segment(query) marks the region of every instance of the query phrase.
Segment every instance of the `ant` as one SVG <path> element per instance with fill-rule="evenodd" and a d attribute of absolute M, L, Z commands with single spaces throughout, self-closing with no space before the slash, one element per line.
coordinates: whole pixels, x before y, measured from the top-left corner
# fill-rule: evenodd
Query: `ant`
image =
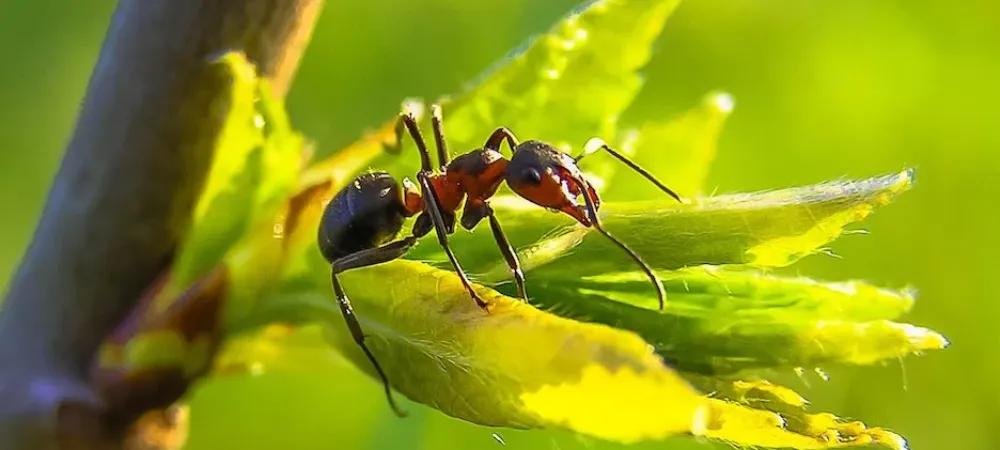
<path fill-rule="evenodd" d="M 582 225 L 596 229 L 631 257 L 656 286 L 661 311 L 665 303 L 665 291 L 661 282 L 648 265 L 632 250 L 605 230 L 597 215 L 601 202 L 596 191 L 584 177 L 577 164 L 583 158 L 601 148 L 655 184 L 658 188 L 679 201 L 680 197 L 651 174 L 605 144 L 574 158 L 541 141 L 531 140 L 520 143 L 510 130 L 501 126 L 489 136 L 483 147 L 450 159 L 445 138 L 440 106 L 433 104 L 431 119 L 439 164 L 437 172 L 433 168 L 429 151 L 414 116 L 410 113 L 400 114 L 396 129 L 396 147 L 400 147 L 404 126 L 415 143 L 421 157 L 421 169 L 416 176 L 419 188 L 405 177 L 401 183 L 385 171 L 375 171 L 360 175 L 332 198 L 325 208 L 318 231 L 318 243 L 322 254 L 331 265 L 333 288 L 343 315 L 353 338 L 376 370 L 392 409 L 400 417 L 406 416 L 393 399 L 388 378 L 364 342 L 365 336 L 337 275 L 347 270 L 381 264 L 401 257 L 433 228 L 444 251 L 465 288 L 479 307 L 487 309 L 488 305 L 475 291 L 449 246 L 448 236 L 454 233 L 456 214 L 465 199 L 460 224 L 470 231 L 487 218 L 495 240 L 516 282 L 520 298 L 527 301 L 523 272 L 514 250 L 500 226 L 489 201 L 504 181 L 518 195 L 535 204 L 553 211 L 566 213 Z M 408 237 L 396 240 L 406 220 L 419 214 Z M 508 161 L 499 151 L 505 141 L 510 148 L 513 156 Z M 584 204 L 577 200 L 582 195 Z"/>

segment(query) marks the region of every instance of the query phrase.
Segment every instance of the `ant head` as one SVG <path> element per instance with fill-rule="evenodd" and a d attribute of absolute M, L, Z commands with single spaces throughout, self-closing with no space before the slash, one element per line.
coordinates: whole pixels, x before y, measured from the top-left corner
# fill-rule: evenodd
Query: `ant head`
<path fill-rule="evenodd" d="M 591 226 L 592 222 L 585 207 L 578 199 L 581 194 L 590 195 L 596 206 L 599 201 L 595 193 L 585 181 L 575 161 L 572 157 L 548 144 L 538 141 L 525 141 L 518 146 L 505 172 L 505 181 L 515 193 L 529 201 L 543 207 L 568 214 L 584 226 Z"/>

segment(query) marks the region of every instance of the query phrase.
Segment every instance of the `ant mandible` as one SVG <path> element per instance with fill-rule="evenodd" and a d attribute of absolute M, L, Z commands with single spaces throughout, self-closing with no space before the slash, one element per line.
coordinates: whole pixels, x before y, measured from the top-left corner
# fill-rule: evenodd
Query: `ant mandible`
<path fill-rule="evenodd" d="M 527 301 L 523 272 L 514 250 L 507 239 L 489 203 L 504 181 L 518 195 L 535 204 L 553 211 L 566 213 L 582 225 L 596 229 L 629 255 L 642 269 L 656 287 L 661 311 L 665 304 L 665 290 L 652 269 L 632 250 L 605 230 L 598 217 L 601 201 L 596 191 L 584 177 L 577 164 L 585 156 L 601 148 L 655 184 L 658 188 L 679 201 L 680 197 L 651 174 L 605 144 L 574 158 L 541 141 L 531 140 L 520 143 L 510 130 L 501 126 L 491 134 L 483 146 L 450 160 L 439 105 L 433 105 L 431 119 L 439 164 L 437 172 L 433 168 L 430 155 L 415 118 L 411 113 L 400 114 L 396 129 L 397 147 L 401 144 L 402 128 L 406 127 L 420 154 L 421 168 L 416 177 L 420 189 L 405 177 L 401 183 L 386 172 L 377 171 L 360 175 L 334 196 L 325 208 L 318 232 L 318 243 L 322 254 L 331 265 L 332 285 L 342 313 L 353 338 L 376 370 L 393 411 L 401 417 L 407 415 L 394 402 L 387 376 L 365 343 L 365 336 L 337 274 L 347 270 L 381 264 L 401 257 L 432 229 L 464 287 L 479 307 L 486 309 L 488 305 L 475 291 L 449 246 L 448 236 L 454 233 L 456 214 L 465 199 L 461 220 L 462 227 L 470 231 L 484 219 L 488 219 L 494 238 L 516 282 L 520 298 Z M 418 215 L 409 236 L 396 240 L 406 219 Z M 513 156 L 508 161 L 499 151 L 505 141 L 510 148 Z M 577 200 L 582 195 L 584 204 Z"/>

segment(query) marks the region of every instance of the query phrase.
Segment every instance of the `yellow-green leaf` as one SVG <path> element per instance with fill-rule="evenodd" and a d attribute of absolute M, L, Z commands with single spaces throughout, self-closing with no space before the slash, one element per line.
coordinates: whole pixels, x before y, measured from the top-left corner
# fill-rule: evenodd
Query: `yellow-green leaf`
<path fill-rule="evenodd" d="M 618 118 L 630 104 L 643 84 L 638 72 L 650 59 L 653 44 L 660 34 L 667 19 L 678 4 L 679 0 L 598 0 L 590 2 L 562 20 L 545 33 L 534 38 L 520 51 L 499 62 L 497 68 L 486 73 L 467 90 L 443 102 L 445 128 L 451 152 L 456 155 L 481 147 L 491 132 L 501 125 L 510 128 L 521 140 L 542 139 L 565 149 L 581 149 L 587 140 L 596 135 L 615 144 Z M 405 137 L 401 155 L 376 158 L 372 165 L 402 176 L 411 175 L 419 169 L 419 159 L 412 144 Z M 593 167 L 601 176 L 610 175 L 613 166 Z M 424 135 L 430 137 L 428 126 Z"/>
<path fill-rule="evenodd" d="M 398 391 L 415 401 L 432 406 L 452 416 L 491 426 L 565 428 L 587 435 L 623 442 L 656 439 L 691 431 L 704 399 L 654 354 L 648 344 L 630 332 L 560 318 L 484 288 L 479 291 L 491 305 L 488 313 L 477 307 L 453 274 L 415 262 L 403 260 L 343 273 L 342 278 L 357 315 L 369 337 L 367 341 Z M 257 311 L 275 320 L 321 320 L 332 331 L 331 342 L 360 368 L 373 374 L 370 364 L 349 336 L 329 287 L 329 269 L 317 251 L 309 250 L 309 270 L 289 279 L 284 288 Z"/>
<path fill-rule="evenodd" d="M 807 411 L 808 402 L 791 389 L 764 381 L 723 380 L 705 377 L 691 377 L 699 387 L 712 394 L 703 428 L 694 434 L 746 447 L 813 449 L 824 449 L 878 445 L 894 450 L 906 450 L 907 446 L 905 439 L 893 432 L 880 428 L 866 426 L 863 422 L 846 420 L 829 413 L 811 413 Z"/>
<path fill-rule="evenodd" d="M 210 62 L 216 69 L 232 80 L 228 92 L 227 119 L 219 135 L 205 186 L 194 211 L 192 227 L 180 247 L 180 252 L 162 296 L 169 300 L 217 264 L 253 226 L 267 220 L 274 220 L 297 181 L 303 162 L 303 139 L 291 129 L 282 102 L 273 96 L 266 81 L 257 78 L 255 67 L 239 52 L 229 52 Z"/>
<path fill-rule="evenodd" d="M 909 169 L 898 173 L 860 180 L 845 180 L 763 192 L 722 195 L 693 200 L 691 204 L 680 204 L 672 199 L 637 202 L 608 202 L 601 207 L 604 227 L 636 250 L 654 268 L 668 270 L 703 264 L 738 264 L 767 267 L 783 267 L 813 253 L 841 235 L 847 225 L 863 220 L 877 207 L 884 206 L 914 185 L 914 171 Z M 527 278 L 543 280 L 555 277 L 582 277 L 637 269 L 627 256 L 601 235 L 583 230 L 567 217 L 542 210 L 523 201 L 498 199 L 493 205 L 513 244 L 518 247 L 547 248 L 542 252 L 520 252 L 522 263 L 533 268 Z M 483 281 L 493 283 L 508 279 L 509 273 L 501 259 L 488 226 L 470 233 L 457 232 L 451 240 L 455 252 L 469 271 L 480 274 Z M 446 261 L 438 245 L 426 245 L 414 250 L 408 257 L 421 260 Z"/>
<path fill-rule="evenodd" d="M 893 321 L 908 311 L 914 300 L 912 290 L 896 291 L 876 287 L 864 282 L 824 283 L 806 278 L 792 278 L 707 266 L 701 266 L 661 273 L 669 293 L 666 311 L 660 312 L 648 280 L 643 274 L 631 272 L 576 278 L 569 276 L 548 278 L 532 284 L 533 302 L 564 317 L 606 324 L 636 332 L 654 346 L 671 365 L 681 370 L 707 374 L 731 374 L 760 369 L 787 369 L 842 364 L 869 364 L 893 360 L 925 351 L 945 348 L 949 344 L 942 335 L 927 329 Z"/>
<path fill-rule="evenodd" d="M 229 52 L 210 62 L 212 67 L 231 80 L 228 91 L 225 123 L 220 132 L 204 188 L 194 210 L 190 231 L 181 245 L 177 262 L 173 265 L 171 279 L 164 290 L 164 298 L 170 298 L 179 293 L 220 260 L 232 243 L 242 235 L 250 221 L 254 202 L 253 187 L 260 183 L 262 174 L 260 145 L 263 137 L 256 122 L 255 99 L 258 80 L 254 66 L 240 53 Z"/>

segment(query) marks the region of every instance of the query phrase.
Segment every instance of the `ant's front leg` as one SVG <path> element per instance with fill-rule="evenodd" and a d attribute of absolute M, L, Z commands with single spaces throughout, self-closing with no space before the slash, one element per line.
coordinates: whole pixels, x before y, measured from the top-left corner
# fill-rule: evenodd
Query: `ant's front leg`
<path fill-rule="evenodd" d="M 515 251 L 509 242 L 499 223 L 492 208 L 486 205 L 488 212 L 488 217 L 492 233 L 504 259 L 508 266 L 514 279 L 518 289 L 519 295 L 523 301 L 527 302 L 528 298 L 526 292 L 524 274 Z"/>
<path fill-rule="evenodd" d="M 501 145 L 503 141 L 507 142 L 512 153 L 516 151 L 516 148 L 519 144 L 518 140 L 511 130 L 505 127 L 499 127 L 491 134 L 484 145 L 484 148 L 499 151 Z"/>
<path fill-rule="evenodd" d="M 483 218 L 488 218 L 492 233 L 498 247 L 515 281 L 520 298 L 527 303 L 528 298 L 526 292 L 524 274 L 516 253 L 503 231 L 492 207 L 485 201 L 478 201 L 470 199 L 467 203 L 462 218 L 462 226 L 468 230 L 474 229 Z"/>

